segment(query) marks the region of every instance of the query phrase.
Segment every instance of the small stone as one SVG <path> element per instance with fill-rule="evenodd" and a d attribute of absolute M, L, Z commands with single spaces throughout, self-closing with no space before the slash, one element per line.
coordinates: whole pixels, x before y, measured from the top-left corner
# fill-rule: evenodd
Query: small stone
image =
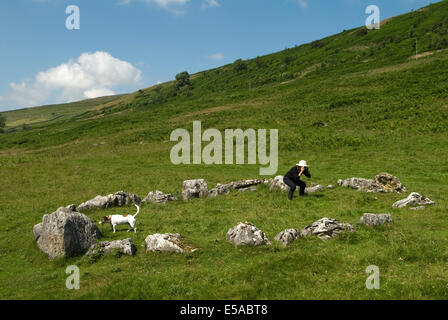
<path fill-rule="evenodd" d="M 183 186 L 182 195 L 183 200 L 191 200 L 195 198 L 201 198 L 208 194 L 208 186 L 205 180 L 203 179 L 196 179 L 194 180 L 187 180 L 183 182 Z"/>
<path fill-rule="evenodd" d="M 279 190 L 284 191 L 288 191 L 289 189 L 289 187 L 283 182 L 284 176 L 277 176 L 271 181 L 270 186 L 270 191 Z"/>
<path fill-rule="evenodd" d="M 148 252 L 158 251 L 161 252 L 171 252 L 178 253 L 193 252 L 199 249 L 183 244 L 183 237 L 179 234 L 175 234 L 169 233 L 167 234 L 158 234 L 148 235 L 146 239 L 145 238 L 146 250 Z"/>
<path fill-rule="evenodd" d="M 407 206 L 422 206 L 431 205 L 435 204 L 435 202 L 426 197 L 419 194 L 420 193 L 413 192 L 405 199 L 400 200 L 396 202 L 392 205 L 392 207 L 397 208 L 403 208 Z"/>
<path fill-rule="evenodd" d="M 371 227 L 375 227 L 376 226 L 381 225 L 392 222 L 392 216 L 389 214 L 379 214 L 365 213 L 360 219 L 361 223 Z"/>
<path fill-rule="evenodd" d="M 78 207 L 78 211 L 92 210 L 99 209 L 104 209 L 112 207 L 121 207 L 130 204 L 135 204 L 139 205 L 141 203 L 141 199 L 136 195 L 131 193 L 127 193 L 122 191 L 119 191 L 114 194 L 110 194 L 106 196 L 101 196 L 99 195 L 92 199 L 79 205 Z"/>
<path fill-rule="evenodd" d="M 219 195 L 225 195 L 229 194 L 233 187 L 233 184 L 231 183 L 227 184 L 219 184 L 214 188 L 208 191 L 208 197 L 210 198 L 214 198 L 218 196 Z"/>
<path fill-rule="evenodd" d="M 160 204 L 165 204 L 171 201 L 176 201 L 177 199 L 171 194 L 164 194 L 163 192 L 156 190 L 156 192 L 155 193 L 151 191 L 142 201 L 143 202 L 150 202 Z"/>
<path fill-rule="evenodd" d="M 350 232 L 354 232 L 355 230 L 353 226 L 347 223 L 343 223 L 335 219 L 323 218 L 319 220 L 306 227 L 300 231 L 300 236 L 303 237 L 316 236 L 323 240 L 327 240 L 331 238 L 344 231 Z"/>
<path fill-rule="evenodd" d="M 238 189 L 239 192 L 250 192 L 257 191 L 257 187 L 256 186 L 252 186 L 250 187 Z"/>
<path fill-rule="evenodd" d="M 282 243 L 285 247 L 289 244 L 296 240 L 299 236 L 299 231 L 296 229 L 286 229 L 278 234 L 275 238 L 275 240 Z"/>
<path fill-rule="evenodd" d="M 103 241 L 91 246 L 90 250 L 86 254 L 86 256 L 89 256 L 97 254 L 105 255 L 110 254 L 113 250 L 117 250 L 123 254 L 131 256 L 134 256 L 136 252 L 136 249 L 131 238 L 128 239 L 111 241 Z"/>
<path fill-rule="evenodd" d="M 323 185 L 316 184 L 318 185 L 314 184 L 311 184 L 311 186 L 305 189 L 305 192 L 308 193 L 313 193 L 325 190 L 325 187 L 321 186 Z"/>
<path fill-rule="evenodd" d="M 248 222 L 241 222 L 233 228 L 229 229 L 226 235 L 226 239 L 230 242 L 235 244 L 235 246 L 239 246 L 243 245 L 250 246 L 258 246 L 267 244 L 270 245 L 271 243 L 269 239 L 267 238 L 266 234 L 252 224 Z"/>

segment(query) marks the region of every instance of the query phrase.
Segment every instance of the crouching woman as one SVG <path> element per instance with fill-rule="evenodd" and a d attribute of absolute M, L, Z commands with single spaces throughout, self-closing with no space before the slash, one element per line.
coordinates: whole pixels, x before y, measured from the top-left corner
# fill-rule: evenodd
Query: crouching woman
<path fill-rule="evenodd" d="M 311 176 L 306 160 L 302 160 L 295 166 L 285 175 L 283 180 L 285 184 L 289 186 L 290 188 L 288 199 L 291 200 L 293 199 L 293 195 L 295 191 L 297 186 L 299 187 L 299 195 L 304 197 L 305 193 L 306 183 L 300 179 L 302 175 L 304 175 L 309 178 L 311 178 Z"/>

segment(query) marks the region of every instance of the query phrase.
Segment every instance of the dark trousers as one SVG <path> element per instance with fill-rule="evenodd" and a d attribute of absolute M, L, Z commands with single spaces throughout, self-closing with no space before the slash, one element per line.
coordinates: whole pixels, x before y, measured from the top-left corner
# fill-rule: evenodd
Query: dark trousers
<path fill-rule="evenodd" d="M 285 184 L 289 186 L 290 188 L 289 194 L 288 198 L 291 200 L 295 191 L 297 186 L 299 186 L 299 192 L 300 196 L 303 196 L 305 193 L 306 183 L 300 180 L 296 181 L 293 180 L 285 176 L 283 180 Z"/>

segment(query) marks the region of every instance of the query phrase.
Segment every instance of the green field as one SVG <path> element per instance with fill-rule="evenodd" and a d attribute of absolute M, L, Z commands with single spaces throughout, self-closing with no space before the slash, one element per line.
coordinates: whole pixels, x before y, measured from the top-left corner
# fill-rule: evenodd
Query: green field
<path fill-rule="evenodd" d="M 442 1 L 417 11 L 391 19 L 378 30 L 367 31 L 365 27 L 346 31 L 324 39 L 269 55 L 220 67 L 193 75 L 190 86 L 178 88 L 173 81 L 96 104 L 79 102 L 77 108 L 50 106 L 4 113 L 8 123 L 28 123 L 26 130 L 0 134 L 0 299 L 448 299 L 448 184 L 448 2 Z M 339 187 L 288 202 L 286 194 L 261 187 L 255 192 L 231 194 L 217 198 L 144 206 L 137 220 L 138 234 L 126 233 L 123 226 L 113 235 L 108 227 L 100 227 L 104 240 L 132 238 L 138 250 L 135 257 L 107 256 L 95 261 L 79 257 L 50 261 L 36 246 L 31 229 L 47 214 L 54 212 L 57 208 L 121 190 L 138 194 L 142 198 L 155 189 L 180 196 L 183 180 L 203 178 L 211 188 L 220 183 L 259 177 L 259 165 L 173 165 L 170 160 L 170 133 L 177 128 L 192 130 L 192 121 L 202 121 L 203 128 L 279 129 L 279 176 L 301 159 L 309 160 L 312 182 L 328 185 L 349 177 L 373 178 L 379 172 L 388 172 L 398 177 L 410 192 L 419 192 L 437 203 L 423 211 L 392 209 L 392 204 L 408 195 L 363 193 Z M 225 240 L 226 231 L 241 221 L 249 221 L 265 232 L 270 239 L 286 228 L 302 228 L 323 217 L 335 218 L 354 225 L 358 231 L 324 242 L 319 239 L 299 239 L 286 248 L 275 242 L 270 246 L 251 248 L 236 248 Z M 149 233 L 182 233 L 187 243 L 201 249 L 189 254 L 145 253 L 144 240 Z M 360 216 L 367 213 L 392 213 L 394 224 L 371 229 L 359 224 Z M 72 291 L 65 289 L 66 265 L 79 265 L 81 272 L 81 289 Z M 377 264 L 381 273 L 381 290 L 366 290 L 366 267 Z M 108 209 L 106 214 L 133 213 L 134 207 Z M 104 214 L 104 210 L 86 213 L 96 222 Z M 419 42 L 420 56 L 415 57 L 415 39 Z M 26 119 L 46 119 L 51 121 L 35 123 Z M 60 118 L 51 117 L 52 113 L 65 115 Z"/>

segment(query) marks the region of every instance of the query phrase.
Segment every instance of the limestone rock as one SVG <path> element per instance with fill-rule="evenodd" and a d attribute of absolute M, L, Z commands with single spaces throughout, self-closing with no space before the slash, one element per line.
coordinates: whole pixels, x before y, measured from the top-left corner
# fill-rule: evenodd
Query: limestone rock
<path fill-rule="evenodd" d="M 277 176 L 271 181 L 270 186 L 270 191 L 279 190 L 284 191 L 288 191 L 289 189 L 289 188 L 283 181 L 284 176 Z"/>
<path fill-rule="evenodd" d="M 296 229 L 286 229 L 278 234 L 275 238 L 275 240 L 282 243 L 285 247 L 292 242 L 296 240 L 299 236 L 299 231 Z"/>
<path fill-rule="evenodd" d="M 344 231 L 350 232 L 354 232 L 355 230 L 353 226 L 347 223 L 343 223 L 335 219 L 323 218 L 319 220 L 306 227 L 300 231 L 300 236 L 303 237 L 316 236 L 323 240 L 327 240 L 334 237 L 338 234 Z"/>
<path fill-rule="evenodd" d="M 214 198 L 218 196 L 219 195 L 226 195 L 230 193 L 230 192 L 233 188 L 233 184 L 231 183 L 227 184 L 219 184 L 214 188 L 208 191 L 208 197 L 210 198 Z"/>
<path fill-rule="evenodd" d="M 266 234 L 252 224 L 248 222 L 240 223 L 229 230 L 226 235 L 226 239 L 230 242 L 235 244 L 235 246 L 247 245 L 248 246 L 258 246 L 267 244 L 270 245 L 271 243 L 269 239 L 267 238 Z"/>
<path fill-rule="evenodd" d="M 231 183 L 233 189 L 244 189 L 264 183 L 263 182 L 263 181 L 256 179 L 253 179 L 249 180 L 242 180 L 234 182 Z"/>
<path fill-rule="evenodd" d="M 397 208 L 403 208 L 407 206 L 423 206 L 435 204 L 435 202 L 426 197 L 419 194 L 420 193 L 413 192 L 405 199 L 400 200 L 396 202 L 392 205 L 392 207 Z"/>
<path fill-rule="evenodd" d="M 417 207 L 412 207 L 409 209 L 419 211 L 424 210 L 427 208 L 424 206 L 419 206 Z"/>
<path fill-rule="evenodd" d="M 255 185 L 256 186 L 260 184 L 263 184 L 263 181 L 255 179 L 251 179 L 253 180 L 242 180 L 225 184 L 219 184 L 214 188 L 208 191 L 208 197 L 210 198 L 214 198 L 218 196 L 219 195 L 224 195 L 229 194 L 231 190 L 238 190 L 242 192 L 249 191 L 255 191 L 256 189 Z"/>
<path fill-rule="evenodd" d="M 241 188 L 237 190 L 240 192 L 252 192 L 257 190 L 257 187 L 255 186 L 249 186 L 251 187 Z"/>
<path fill-rule="evenodd" d="M 95 198 L 83 203 L 78 206 L 78 211 L 92 210 L 99 209 L 104 209 L 112 207 L 119 207 L 124 206 L 130 204 L 135 204 L 139 205 L 141 203 L 141 199 L 136 195 L 131 193 L 127 193 L 122 191 L 120 191 L 113 194 L 110 194 L 106 196 L 102 196 L 98 195 Z"/>
<path fill-rule="evenodd" d="M 125 255 L 134 256 L 136 252 L 136 248 L 131 238 L 128 239 L 111 241 L 105 241 L 92 245 L 86 255 L 87 256 L 98 254 L 105 255 L 110 254 L 113 250 L 117 250 Z"/>
<path fill-rule="evenodd" d="M 392 222 L 392 216 L 389 214 L 379 214 L 365 213 L 360 219 L 361 223 L 371 227 L 375 227 L 376 226 L 381 225 Z"/>
<path fill-rule="evenodd" d="M 68 210 L 76 212 L 77 210 L 77 208 L 75 204 L 71 204 L 67 206 L 66 205 L 66 209 L 68 209 Z"/>
<path fill-rule="evenodd" d="M 406 189 L 398 178 L 388 173 L 381 173 L 376 176 L 375 177 L 375 182 L 383 188 L 385 192 L 391 192 L 404 193 L 407 191 Z"/>
<path fill-rule="evenodd" d="M 200 198 L 208 194 L 208 186 L 205 180 L 203 179 L 197 179 L 195 180 L 187 180 L 183 182 L 183 186 L 182 195 L 183 200 L 190 200 L 196 198 Z"/>
<path fill-rule="evenodd" d="M 355 178 L 351 178 L 343 180 L 338 180 L 338 184 L 343 187 L 346 187 L 354 189 L 365 192 L 385 192 L 383 191 L 385 190 L 374 181 L 376 180 L 353 177 Z"/>
<path fill-rule="evenodd" d="M 156 190 L 156 192 L 155 193 L 151 191 L 142 201 L 143 202 L 150 202 L 160 204 L 165 204 L 171 201 L 176 201 L 177 199 L 171 194 L 164 194 L 163 192 Z"/>
<path fill-rule="evenodd" d="M 61 207 L 55 212 L 51 214 L 43 216 L 42 222 L 34 226 L 33 230 L 35 239 L 39 248 L 52 259 L 65 256 L 70 257 L 81 255 L 85 253 L 101 236 L 100 232 L 95 224 L 90 218 L 83 214 Z"/>
<path fill-rule="evenodd" d="M 321 185 L 317 184 L 313 184 L 315 183 L 311 184 L 311 186 L 306 188 L 305 191 L 307 193 L 313 193 L 325 190 L 325 187 Z"/>
<path fill-rule="evenodd" d="M 199 249 L 186 245 L 182 242 L 183 238 L 180 234 L 169 234 L 158 234 L 148 235 L 145 240 L 146 246 L 146 251 L 149 252 L 155 251 L 164 252 L 171 252 L 178 253 L 193 252 Z"/>
<path fill-rule="evenodd" d="M 356 178 L 356 177 L 343 180 L 341 179 L 337 181 L 340 186 L 352 188 L 360 191 L 367 192 L 383 193 L 388 192 L 398 192 L 396 193 L 406 192 L 406 188 L 403 186 L 398 178 L 388 173 L 380 173 L 373 179 Z"/>

